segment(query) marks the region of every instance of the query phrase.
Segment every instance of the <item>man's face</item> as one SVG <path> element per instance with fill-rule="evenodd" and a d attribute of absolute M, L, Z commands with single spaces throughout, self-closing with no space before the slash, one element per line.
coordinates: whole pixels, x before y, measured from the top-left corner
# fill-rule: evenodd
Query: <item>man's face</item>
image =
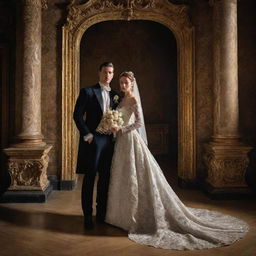
<path fill-rule="evenodd" d="M 101 71 L 99 71 L 99 81 L 104 84 L 109 84 L 113 78 L 114 72 L 113 67 L 102 67 Z"/>

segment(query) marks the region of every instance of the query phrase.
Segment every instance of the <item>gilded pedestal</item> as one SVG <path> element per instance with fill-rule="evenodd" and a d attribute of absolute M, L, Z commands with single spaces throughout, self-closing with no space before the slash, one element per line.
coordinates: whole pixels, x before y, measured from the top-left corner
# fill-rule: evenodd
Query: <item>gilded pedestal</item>
<path fill-rule="evenodd" d="M 43 146 L 45 147 L 29 148 L 16 148 L 16 147 L 5 149 L 5 153 L 8 157 L 8 161 L 7 166 L 11 179 L 11 184 L 8 190 L 1 199 L 2 202 L 42 202 L 46 201 L 52 189 L 47 178 L 47 170 L 49 159 L 48 154 L 52 146 Z"/>
<path fill-rule="evenodd" d="M 229 143 L 223 141 L 221 144 L 220 142 L 216 143 L 212 142 L 205 146 L 205 153 L 204 157 L 205 163 L 207 167 L 208 172 L 208 176 L 206 180 L 206 185 L 207 191 L 213 194 L 220 194 L 224 195 L 231 194 L 248 194 L 250 191 L 245 180 L 245 175 L 249 160 L 247 154 L 252 148 L 241 144 L 237 142 Z"/>

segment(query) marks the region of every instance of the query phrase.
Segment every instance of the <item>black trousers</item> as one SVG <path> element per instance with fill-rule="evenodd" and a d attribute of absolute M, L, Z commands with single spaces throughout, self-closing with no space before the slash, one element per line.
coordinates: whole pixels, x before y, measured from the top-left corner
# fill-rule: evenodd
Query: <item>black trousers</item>
<path fill-rule="evenodd" d="M 88 216 L 92 215 L 93 209 L 92 205 L 93 203 L 93 196 L 94 186 L 96 174 L 98 171 L 99 176 L 97 184 L 96 211 L 98 218 L 104 219 L 106 214 L 107 200 L 108 190 L 110 175 L 110 171 L 114 145 L 113 141 L 111 136 L 96 134 L 94 137 L 93 141 L 90 145 L 91 149 L 90 155 L 92 163 L 92 168 L 85 173 L 82 186 L 82 192 L 81 199 L 84 216 Z"/>

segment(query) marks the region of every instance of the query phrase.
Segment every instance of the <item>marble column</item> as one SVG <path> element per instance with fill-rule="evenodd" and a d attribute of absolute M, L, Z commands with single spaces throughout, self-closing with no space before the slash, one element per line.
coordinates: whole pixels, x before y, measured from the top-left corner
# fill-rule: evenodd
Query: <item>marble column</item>
<path fill-rule="evenodd" d="M 241 143 L 239 132 L 239 111 L 238 88 L 238 47 L 237 24 L 237 0 L 213 0 L 211 3 L 213 7 L 214 44 L 213 48 L 214 68 L 213 66 L 214 78 L 214 132 L 212 141 L 206 145 L 206 150 L 204 158 L 208 171 L 208 176 L 207 181 L 208 185 L 208 190 L 212 193 L 219 193 L 223 194 L 230 193 L 242 193 L 247 190 L 247 185 L 245 181 L 245 174 L 248 163 L 248 159 L 247 154 L 251 148 Z"/>
<path fill-rule="evenodd" d="M 21 17 L 17 17 L 17 21 L 21 23 L 17 26 L 20 30 L 21 37 L 17 43 L 17 46 L 22 53 L 17 56 L 17 69 L 19 69 L 21 81 L 16 81 L 21 88 L 20 95 L 15 95 L 21 98 L 19 109 L 16 110 L 17 114 L 21 116 L 19 127 L 14 143 L 8 148 L 4 150 L 8 157 L 8 168 L 11 178 L 11 185 L 5 197 L 10 201 L 31 201 L 35 200 L 44 201 L 46 195 L 46 191 L 49 191 L 49 183 L 46 172 L 49 160 L 48 154 L 51 147 L 44 142 L 41 130 L 41 15 L 42 3 L 45 4 L 45 1 L 37 0 L 22 0 L 18 2 L 17 8 L 20 10 Z M 13 194 L 9 191 L 16 191 Z"/>
<path fill-rule="evenodd" d="M 21 113 L 21 130 L 15 140 L 18 142 L 17 146 L 25 147 L 36 146 L 42 146 L 46 144 L 42 141 L 43 137 L 41 133 L 41 0 L 22 0 L 22 16 L 23 48 L 23 56 L 21 68 L 22 70 L 22 99 L 21 106 L 22 104 Z"/>

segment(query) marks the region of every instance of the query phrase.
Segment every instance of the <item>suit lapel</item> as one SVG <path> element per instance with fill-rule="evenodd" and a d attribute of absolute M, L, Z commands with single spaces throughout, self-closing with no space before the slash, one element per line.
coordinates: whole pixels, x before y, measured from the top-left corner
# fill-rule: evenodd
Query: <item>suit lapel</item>
<path fill-rule="evenodd" d="M 113 91 L 111 90 L 109 94 L 110 98 L 110 109 L 112 109 L 113 105 Z"/>
<path fill-rule="evenodd" d="M 100 106 L 103 113 L 103 101 L 102 97 L 101 88 L 99 84 L 98 83 L 94 89 L 93 89 L 98 101 L 98 102 L 100 105 Z"/>

